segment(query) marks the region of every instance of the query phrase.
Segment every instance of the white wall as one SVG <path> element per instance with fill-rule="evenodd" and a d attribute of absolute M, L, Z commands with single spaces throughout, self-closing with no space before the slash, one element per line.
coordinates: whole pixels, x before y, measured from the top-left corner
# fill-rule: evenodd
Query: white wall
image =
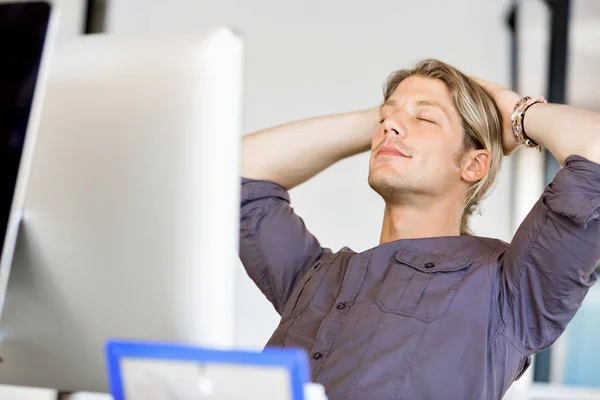
<path fill-rule="evenodd" d="M 383 82 L 392 70 L 409 66 L 421 58 L 436 57 L 458 66 L 467 72 L 508 84 L 508 33 L 503 22 L 508 1 L 434 0 L 407 1 L 397 0 L 347 1 L 341 0 L 291 2 L 275 0 L 168 0 L 118 0 L 109 4 L 108 31 L 112 33 L 130 33 L 186 31 L 222 24 L 237 28 L 247 40 L 247 73 L 245 113 L 245 131 L 249 132 L 287 121 L 316 115 L 353 110 L 375 105 L 380 101 Z M 377 245 L 383 203 L 367 184 L 367 156 L 357 156 L 336 165 L 292 192 L 293 205 L 323 244 L 337 249 L 346 245 L 358 251 Z M 277 315 L 239 267 L 237 307 L 237 341 L 240 346 L 258 348 L 262 347 L 277 324 Z M 510 169 L 505 167 L 497 188 L 483 206 L 484 215 L 474 220 L 475 231 L 484 235 L 510 240 Z"/>
<path fill-rule="evenodd" d="M 69 39 L 82 33 L 85 24 L 86 0 L 53 0 L 53 2 L 58 8 L 60 16 L 59 26 L 57 36 L 57 41 L 58 45 Z"/>

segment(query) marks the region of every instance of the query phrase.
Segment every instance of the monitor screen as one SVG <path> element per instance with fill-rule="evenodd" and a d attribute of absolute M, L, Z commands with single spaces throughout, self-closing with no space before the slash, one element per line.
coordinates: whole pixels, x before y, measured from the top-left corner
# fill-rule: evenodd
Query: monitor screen
<path fill-rule="evenodd" d="M 44 2 L 23 2 L 19 3 L 0 3 L 0 161 L 0 249 L 13 251 L 10 249 L 4 249 L 5 236 L 14 196 L 17 179 L 36 86 L 51 10 L 50 5 Z"/>

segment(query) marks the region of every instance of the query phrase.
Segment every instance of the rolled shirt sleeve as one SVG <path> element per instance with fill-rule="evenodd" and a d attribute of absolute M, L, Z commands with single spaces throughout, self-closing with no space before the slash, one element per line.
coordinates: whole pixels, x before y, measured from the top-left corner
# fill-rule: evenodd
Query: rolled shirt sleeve
<path fill-rule="evenodd" d="M 586 294 L 596 280 L 595 268 L 600 257 L 600 165 L 579 156 L 570 156 L 566 161 L 566 165 L 545 189 L 541 197 L 521 225 L 503 257 L 501 262 L 503 280 L 500 292 L 501 313 L 510 339 L 527 356 L 550 346 L 563 332 L 581 305 Z"/>
<path fill-rule="evenodd" d="M 239 256 L 249 276 L 273 305 L 280 315 L 289 297 L 295 286 L 309 268 L 331 253 L 330 249 L 324 249 L 317 240 L 307 229 L 302 219 L 296 215 L 290 204 L 289 193 L 282 187 L 272 182 L 242 178 L 241 186 L 240 233 Z"/>

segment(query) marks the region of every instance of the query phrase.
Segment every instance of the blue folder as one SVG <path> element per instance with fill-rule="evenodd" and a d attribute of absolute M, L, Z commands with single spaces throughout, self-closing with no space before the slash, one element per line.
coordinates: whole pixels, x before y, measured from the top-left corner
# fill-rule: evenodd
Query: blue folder
<path fill-rule="evenodd" d="M 165 343 L 110 340 L 106 343 L 106 355 L 109 383 L 109 387 L 114 400 L 130 400 L 125 397 L 122 366 L 122 360 L 127 359 L 141 359 L 171 361 L 185 361 L 189 362 L 234 364 L 248 366 L 268 366 L 285 368 L 289 372 L 290 392 L 290 399 L 295 400 L 304 400 L 304 386 L 309 380 L 309 369 L 307 356 L 303 350 L 291 349 L 274 349 L 268 348 L 260 352 L 229 350 L 221 350 L 193 347 L 185 345 Z"/>

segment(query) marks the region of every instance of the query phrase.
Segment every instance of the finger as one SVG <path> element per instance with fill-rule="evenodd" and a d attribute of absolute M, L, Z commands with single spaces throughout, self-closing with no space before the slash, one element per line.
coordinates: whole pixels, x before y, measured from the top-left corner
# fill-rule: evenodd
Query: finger
<path fill-rule="evenodd" d="M 501 91 L 503 87 L 499 85 L 482 79 L 475 76 L 470 77 L 488 92 L 491 94 L 494 94 Z"/>

